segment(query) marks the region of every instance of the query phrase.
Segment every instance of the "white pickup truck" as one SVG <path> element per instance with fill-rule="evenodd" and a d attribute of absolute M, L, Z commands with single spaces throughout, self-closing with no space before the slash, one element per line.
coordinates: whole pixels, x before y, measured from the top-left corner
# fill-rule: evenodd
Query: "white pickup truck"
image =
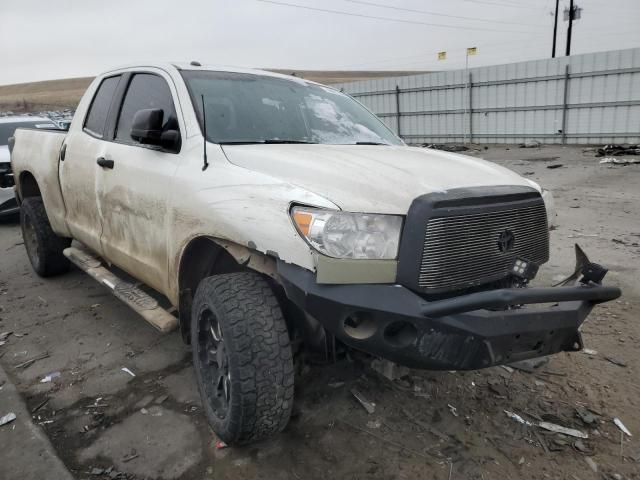
<path fill-rule="evenodd" d="M 618 298 L 620 290 L 600 284 L 607 270 L 581 256 L 576 272 L 562 286 L 540 288 L 527 285 L 549 256 L 550 195 L 533 182 L 488 161 L 435 150 L 409 147 L 354 98 L 314 82 L 262 71 L 209 67 L 192 64 L 148 65 L 112 70 L 97 77 L 82 98 L 68 133 L 17 129 L 12 147 L 12 166 L 21 212 L 21 224 L 28 256 L 38 275 L 51 276 L 68 270 L 70 259 L 164 332 L 178 327 L 191 347 L 201 396 L 213 430 L 228 444 L 243 444 L 281 431 L 289 420 L 294 394 L 293 350 L 303 349 L 329 361 L 350 347 L 408 367 L 453 370 L 476 369 L 583 347 L 579 329 L 594 304 Z"/>

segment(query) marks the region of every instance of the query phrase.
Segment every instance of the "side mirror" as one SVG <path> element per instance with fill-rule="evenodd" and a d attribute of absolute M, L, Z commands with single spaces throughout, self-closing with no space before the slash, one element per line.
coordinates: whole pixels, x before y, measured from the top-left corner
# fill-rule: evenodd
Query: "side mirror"
<path fill-rule="evenodd" d="M 163 132 L 162 129 L 164 114 L 163 109 L 144 109 L 136 112 L 134 116 L 130 134 L 131 138 L 143 144 L 160 145 L 161 136 Z"/>
<path fill-rule="evenodd" d="M 165 131 L 161 135 L 160 142 L 160 146 L 164 149 L 173 152 L 179 152 L 181 145 L 181 138 L 179 130 L 174 129 L 170 129 Z"/>

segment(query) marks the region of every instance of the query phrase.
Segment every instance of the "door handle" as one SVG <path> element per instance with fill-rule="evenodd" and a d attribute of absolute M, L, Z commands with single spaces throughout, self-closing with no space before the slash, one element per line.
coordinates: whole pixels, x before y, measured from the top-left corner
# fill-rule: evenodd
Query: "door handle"
<path fill-rule="evenodd" d="M 99 157 L 97 160 L 97 164 L 101 167 L 111 169 L 115 168 L 114 167 L 114 161 L 109 159 L 110 160 L 103 158 L 105 157 Z"/>
<path fill-rule="evenodd" d="M 60 152 L 60 161 L 64 161 L 65 159 L 66 154 L 67 144 L 64 144 Z"/>

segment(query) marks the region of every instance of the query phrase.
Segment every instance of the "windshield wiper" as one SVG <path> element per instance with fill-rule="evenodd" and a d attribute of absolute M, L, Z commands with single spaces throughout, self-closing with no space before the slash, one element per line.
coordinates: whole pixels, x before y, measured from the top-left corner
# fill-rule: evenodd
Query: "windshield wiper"
<path fill-rule="evenodd" d="M 216 142 L 221 145 L 232 145 L 255 144 L 317 144 L 317 142 L 307 141 L 302 140 L 282 139 L 266 139 L 262 140 L 249 140 L 227 141 Z"/>
<path fill-rule="evenodd" d="M 379 145 L 390 146 L 390 144 L 381 142 L 363 141 L 360 141 L 356 142 L 352 145 Z"/>
<path fill-rule="evenodd" d="M 317 142 L 308 141 L 302 140 L 280 139 L 267 139 L 263 141 L 263 143 L 268 144 L 316 144 Z"/>

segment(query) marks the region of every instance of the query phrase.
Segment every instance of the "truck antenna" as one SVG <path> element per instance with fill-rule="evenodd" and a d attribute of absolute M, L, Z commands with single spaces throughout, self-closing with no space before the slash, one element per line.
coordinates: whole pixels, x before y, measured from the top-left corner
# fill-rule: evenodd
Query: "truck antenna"
<path fill-rule="evenodd" d="M 206 119 L 205 106 L 204 95 L 201 95 L 202 110 L 203 130 L 203 163 L 202 171 L 205 171 L 209 165 L 207 157 L 207 152 L 206 129 Z"/>

